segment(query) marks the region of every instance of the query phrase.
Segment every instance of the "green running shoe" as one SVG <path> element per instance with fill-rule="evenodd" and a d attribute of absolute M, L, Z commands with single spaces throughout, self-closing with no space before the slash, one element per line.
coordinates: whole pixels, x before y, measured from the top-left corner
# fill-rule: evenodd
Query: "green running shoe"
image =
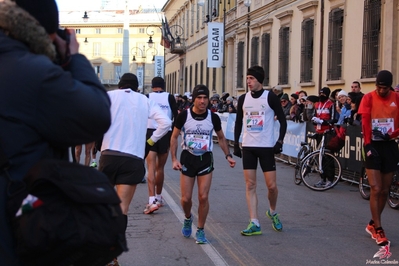
<path fill-rule="evenodd" d="M 277 213 L 273 215 L 272 216 L 269 209 L 266 213 L 266 216 L 272 220 L 272 226 L 275 231 L 282 231 L 283 227 L 283 226 L 278 217 L 278 214 Z"/>
<path fill-rule="evenodd" d="M 196 233 L 196 243 L 199 244 L 206 244 L 208 242 L 205 236 L 205 234 L 204 229 L 198 229 Z"/>
<path fill-rule="evenodd" d="M 261 227 L 256 225 L 251 221 L 246 229 L 241 231 L 241 234 L 247 236 L 257 235 L 261 235 L 262 234 L 261 229 Z"/>

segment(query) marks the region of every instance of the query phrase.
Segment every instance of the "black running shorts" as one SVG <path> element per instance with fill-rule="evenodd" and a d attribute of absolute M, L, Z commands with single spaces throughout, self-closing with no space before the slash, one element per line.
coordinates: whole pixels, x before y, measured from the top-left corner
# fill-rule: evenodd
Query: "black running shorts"
<path fill-rule="evenodd" d="M 159 154 L 169 153 L 170 142 L 172 131 L 167 131 L 169 132 L 165 135 L 152 146 L 150 147 L 150 151 L 153 151 L 158 153 Z M 156 129 L 147 129 L 146 139 L 149 139 L 152 135 L 155 130 Z"/>
<path fill-rule="evenodd" d="M 242 156 L 243 168 L 244 170 L 249 169 L 257 169 L 257 164 L 259 159 L 259 161 L 260 165 L 263 172 L 276 171 L 275 159 L 274 154 L 274 148 L 252 147 L 243 147 L 242 150 Z"/>
<path fill-rule="evenodd" d="M 192 154 L 188 151 L 187 150 L 183 150 L 181 154 L 180 161 L 182 168 L 181 173 L 189 177 L 192 177 L 204 175 L 211 173 L 214 169 L 213 162 L 213 156 L 212 152 L 206 152 L 205 154 L 198 156 L 196 156 Z"/>
<path fill-rule="evenodd" d="M 142 179 L 144 178 L 145 172 L 144 161 L 141 159 L 124 156 L 106 155 L 102 154 L 100 158 L 99 172 L 100 171 L 107 175 L 112 185 L 125 184 L 132 185 L 141 183 Z"/>

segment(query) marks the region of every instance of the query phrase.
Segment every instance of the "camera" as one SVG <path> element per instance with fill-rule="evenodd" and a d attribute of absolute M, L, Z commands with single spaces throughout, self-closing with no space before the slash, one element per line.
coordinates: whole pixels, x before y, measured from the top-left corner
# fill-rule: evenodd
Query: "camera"
<path fill-rule="evenodd" d="M 56 34 L 62 38 L 62 39 L 66 41 L 67 45 L 69 45 L 70 41 L 70 37 L 69 33 L 66 28 L 64 29 L 58 29 L 56 33 L 58 33 Z"/>

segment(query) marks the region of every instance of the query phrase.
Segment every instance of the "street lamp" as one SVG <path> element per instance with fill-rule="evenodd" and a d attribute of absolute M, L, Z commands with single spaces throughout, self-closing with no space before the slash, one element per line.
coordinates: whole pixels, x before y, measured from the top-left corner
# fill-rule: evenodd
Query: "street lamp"
<path fill-rule="evenodd" d="M 87 22 L 89 18 L 86 11 L 85 10 L 84 15 L 82 18 L 84 22 Z"/>
<path fill-rule="evenodd" d="M 141 56 L 140 54 L 140 57 L 143 58 L 143 50 L 137 47 L 133 47 L 131 50 L 131 54 L 133 55 L 132 60 L 133 61 L 135 62 L 137 60 L 136 57 L 140 51 Z"/>
<path fill-rule="evenodd" d="M 180 37 L 184 34 L 184 30 L 181 26 L 177 25 L 173 25 L 171 26 L 170 27 L 170 31 L 172 35 L 171 48 L 171 53 L 174 54 L 183 54 L 185 53 L 185 49 L 184 38 L 182 38 Z"/>

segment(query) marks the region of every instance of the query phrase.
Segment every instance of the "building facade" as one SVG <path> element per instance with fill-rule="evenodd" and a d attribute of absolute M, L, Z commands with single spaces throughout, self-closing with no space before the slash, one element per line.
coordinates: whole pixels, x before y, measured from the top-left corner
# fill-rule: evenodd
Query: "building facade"
<path fill-rule="evenodd" d="M 102 83 L 109 88 L 115 88 L 121 76 L 126 72 L 130 72 L 136 74 L 139 78 L 139 89 L 145 93 L 151 92 L 151 81 L 154 76 L 164 76 L 164 48 L 160 45 L 161 33 L 161 18 L 160 9 L 133 9 L 126 8 L 127 13 L 123 10 L 114 10 L 104 9 L 96 10 L 60 12 L 60 26 L 62 27 L 75 29 L 77 39 L 80 44 L 80 53 L 84 54 L 92 64 L 95 71 Z M 87 19 L 83 19 L 86 15 Z M 150 38 L 152 42 L 149 43 Z"/>
<path fill-rule="evenodd" d="M 166 80 L 171 92 L 181 94 L 187 91 L 191 91 L 196 84 L 201 83 L 206 85 L 215 93 L 227 92 L 231 95 L 240 95 L 246 91 L 246 68 L 255 65 L 261 65 L 265 70 L 266 76 L 263 84 L 266 89 L 280 84 L 288 94 L 304 89 L 309 94 L 317 94 L 320 87 L 329 86 L 331 91 L 340 88 L 350 92 L 352 81 L 360 81 L 364 94 L 374 89 L 375 77 L 379 70 L 386 69 L 394 74 L 394 86 L 399 82 L 399 0 L 275 0 L 168 0 L 162 9 L 169 23 L 171 29 L 178 28 L 184 50 L 177 53 L 169 49 L 165 55 L 166 65 Z M 208 22 L 224 22 L 223 55 L 223 66 L 216 68 L 207 67 L 208 59 Z"/>

